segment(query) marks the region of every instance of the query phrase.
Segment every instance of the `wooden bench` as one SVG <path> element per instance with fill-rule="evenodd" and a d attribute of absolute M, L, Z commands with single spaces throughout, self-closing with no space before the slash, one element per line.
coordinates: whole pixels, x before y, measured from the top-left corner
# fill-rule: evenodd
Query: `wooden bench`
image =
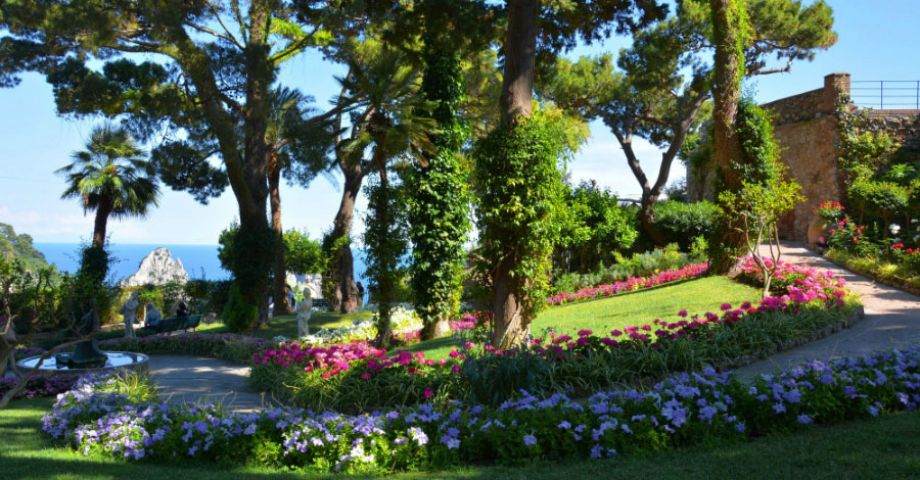
<path fill-rule="evenodd" d="M 163 319 L 157 324 L 145 327 L 145 329 L 155 333 L 162 333 L 174 331 L 186 331 L 193 330 L 198 327 L 203 315 L 197 314 L 180 317 L 172 317 Z"/>

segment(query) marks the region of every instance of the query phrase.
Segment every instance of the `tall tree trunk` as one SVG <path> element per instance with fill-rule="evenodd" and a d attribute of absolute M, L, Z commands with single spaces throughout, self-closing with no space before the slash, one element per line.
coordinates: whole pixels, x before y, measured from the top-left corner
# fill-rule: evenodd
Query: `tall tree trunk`
<path fill-rule="evenodd" d="M 355 311 L 358 306 L 358 292 L 354 277 L 354 264 L 350 243 L 342 246 L 331 272 L 334 277 L 335 287 L 333 298 L 328 299 L 331 308 L 342 313 L 349 313 Z M 339 209 L 334 220 L 332 235 L 334 239 L 350 234 L 353 222 L 355 203 L 361 187 L 365 173 L 361 165 L 341 167 L 344 178 L 344 186 Z"/>
<path fill-rule="evenodd" d="M 272 154 L 268 177 L 269 183 L 269 194 L 272 228 L 277 238 L 278 242 L 275 254 L 273 285 L 273 299 L 274 307 L 273 316 L 290 314 L 292 310 L 287 296 L 285 249 L 283 243 L 283 233 L 280 185 L 281 164 L 277 154 Z"/>
<path fill-rule="evenodd" d="M 662 247 L 667 244 L 667 239 L 655 223 L 654 210 L 658 200 L 658 195 L 653 195 L 647 191 L 642 194 L 639 213 L 640 225 L 642 229 L 655 246 Z"/>
<path fill-rule="evenodd" d="M 98 249 L 103 249 L 105 245 L 107 229 L 107 221 L 113 209 L 111 199 L 103 198 L 97 208 L 95 213 L 94 224 L 94 229 L 92 243 L 92 247 Z"/>
<path fill-rule="evenodd" d="M 267 141 L 266 136 L 269 114 L 269 90 L 274 79 L 276 66 L 271 62 L 269 40 L 272 3 L 265 0 L 254 0 L 250 3 L 248 37 L 244 59 L 246 70 L 246 81 L 245 88 L 246 104 L 242 111 L 243 120 L 244 150 L 243 174 L 251 197 L 251 202 L 241 202 L 240 223 L 241 236 L 248 245 L 243 245 L 240 254 L 246 256 L 237 263 L 246 264 L 246 279 L 240 282 L 248 302 L 259 307 L 258 324 L 266 324 L 268 320 L 268 293 L 270 288 L 269 277 L 274 261 L 274 249 L 278 247 L 266 213 L 268 194 L 267 168 L 271 161 L 271 148 Z"/>
<path fill-rule="evenodd" d="M 503 82 L 500 100 L 502 128 L 514 128 L 521 118 L 529 117 L 532 112 L 532 106 L 536 51 L 537 22 L 539 13 L 539 0 L 508 0 L 508 13 L 509 17 L 503 46 L 504 60 Z M 522 343 L 529 332 L 531 317 L 523 315 L 524 306 L 519 295 L 526 280 L 511 275 L 515 264 L 519 260 L 513 252 L 505 252 L 493 271 L 494 344 L 503 348 Z"/>
<path fill-rule="evenodd" d="M 741 84 L 744 73 L 744 35 L 746 18 L 743 3 L 738 0 L 710 0 L 715 45 L 713 129 L 714 162 L 724 190 L 736 191 L 741 185 L 741 178 L 732 163 L 741 160 L 741 147 L 735 132 L 734 125 L 741 93 Z M 727 223 L 731 219 L 723 219 L 717 242 L 712 242 L 711 258 L 713 270 L 717 273 L 725 273 L 733 267 L 736 257 L 736 252 L 743 242 L 738 233 Z"/>
<path fill-rule="evenodd" d="M 715 54 L 714 77 L 713 141 L 715 165 L 721 172 L 725 189 L 734 190 L 740 186 L 740 179 L 731 162 L 740 160 L 740 145 L 735 134 L 734 124 L 741 93 L 741 82 L 744 75 L 742 25 L 739 24 L 743 14 L 737 0 L 711 0 L 714 36 L 716 45 Z"/>

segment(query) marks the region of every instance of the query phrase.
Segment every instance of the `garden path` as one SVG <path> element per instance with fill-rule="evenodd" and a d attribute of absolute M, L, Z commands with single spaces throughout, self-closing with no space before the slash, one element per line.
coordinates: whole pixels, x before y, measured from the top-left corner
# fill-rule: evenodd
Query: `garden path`
<path fill-rule="evenodd" d="M 868 278 L 849 271 L 825 259 L 816 253 L 807 249 L 800 243 L 784 242 L 782 252 L 783 261 L 802 263 L 823 270 L 829 270 L 846 279 L 848 288 L 860 295 L 865 309 L 865 317 L 850 328 L 827 337 L 777 354 L 737 370 L 740 376 L 748 378 L 786 368 L 799 363 L 816 359 L 826 360 L 843 357 L 860 356 L 877 351 L 920 344 L 920 297 L 889 286 L 880 284 Z"/>
<path fill-rule="evenodd" d="M 250 368 L 217 359 L 193 356 L 167 355 L 150 355 L 149 374 L 157 385 L 157 391 L 161 399 L 173 403 L 178 403 L 204 401 L 223 404 L 227 408 L 236 411 L 256 411 L 266 404 L 261 395 L 251 390 L 247 383 Z"/>

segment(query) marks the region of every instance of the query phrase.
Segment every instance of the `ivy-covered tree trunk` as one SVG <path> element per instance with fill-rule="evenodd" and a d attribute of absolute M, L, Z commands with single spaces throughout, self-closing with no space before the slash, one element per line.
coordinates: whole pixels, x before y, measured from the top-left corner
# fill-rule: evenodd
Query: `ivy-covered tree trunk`
<path fill-rule="evenodd" d="M 397 289 L 401 274 L 400 265 L 407 249 L 405 215 L 400 193 L 400 187 L 391 185 L 384 159 L 379 164 L 379 182 L 367 186 L 368 206 L 364 243 L 367 253 L 367 275 L 370 279 L 369 290 L 377 305 L 377 336 L 374 342 L 381 348 L 389 348 L 393 338 L 391 322 L 391 311 L 397 300 Z M 378 151 L 383 152 L 378 146 Z"/>
<path fill-rule="evenodd" d="M 358 291 L 354 278 L 354 262 L 349 238 L 353 221 L 355 205 L 365 174 L 360 164 L 341 167 L 344 178 L 344 186 L 340 205 L 333 223 L 333 229 L 328 236 L 327 245 L 332 250 L 327 252 L 329 256 L 327 269 L 324 273 L 325 294 L 332 310 L 347 313 L 354 312 L 358 306 Z"/>
<path fill-rule="evenodd" d="M 536 55 L 536 42 L 539 0 L 508 0 L 508 25 L 505 33 L 503 82 L 500 100 L 501 112 L 501 129 L 506 130 L 511 136 L 516 128 L 531 115 Z M 516 266 L 523 260 L 517 251 L 515 238 L 498 239 L 501 252 L 491 259 L 495 262 L 492 272 L 492 307 L 494 312 L 493 343 L 503 349 L 524 342 L 528 334 L 531 320 L 530 307 L 524 294 L 526 283 L 532 280 L 515 274 Z"/>
<path fill-rule="evenodd" d="M 283 232 L 280 187 L 281 164 L 277 155 L 273 153 L 269 170 L 269 194 L 272 228 L 278 242 L 275 255 L 272 295 L 274 305 L 273 316 L 291 314 L 291 306 L 288 300 L 286 280 L 287 271 L 285 257 L 285 250 L 283 246 Z"/>
<path fill-rule="evenodd" d="M 424 55 L 425 67 L 422 90 L 428 100 L 435 103 L 430 115 L 438 122 L 438 132 L 429 136 L 438 151 L 426 156 L 427 165 L 418 165 L 407 171 L 405 176 L 410 198 L 408 211 L 413 253 L 411 285 L 414 293 L 415 307 L 423 322 L 421 337 L 427 340 L 449 333 L 449 320 L 458 313 L 466 255 L 464 247 L 470 228 L 468 187 L 459 155 L 460 150 L 469 137 L 469 129 L 459 110 L 464 96 L 463 74 L 459 50 L 442 32 L 432 31 L 435 27 L 430 24 L 426 34 Z"/>
<path fill-rule="evenodd" d="M 741 161 L 741 147 L 735 131 L 735 122 L 744 74 L 744 37 L 746 29 L 746 14 L 742 0 L 710 0 L 715 48 L 713 98 L 714 96 L 713 121 L 713 159 L 722 190 L 737 191 L 741 185 L 741 177 L 734 167 L 734 163 Z M 737 253 L 743 245 L 743 239 L 726 221 L 731 219 L 723 219 L 717 231 L 717 238 L 710 242 L 712 270 L 718 273 L 725 273 L 733 267 L 737 257 Z"/>

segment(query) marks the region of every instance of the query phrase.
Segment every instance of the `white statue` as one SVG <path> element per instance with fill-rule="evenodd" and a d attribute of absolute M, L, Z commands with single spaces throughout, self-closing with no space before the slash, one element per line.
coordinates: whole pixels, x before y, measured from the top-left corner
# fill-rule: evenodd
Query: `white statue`
<path fill-rule="evenodd" d="M 128 338 L 135 338 L 134 327 L 136 319 L 136 312 L 139 305 L 139 301 L 136 293 L 132 293 L 123 306 L 120 313 L 122 313 L 125 326 L 125 336 Z"/>
<path fill-rule="evenodd" d="M 297 337 L 301 338 L 309 334 L 309 327 L 308 323 L 312 313 L 312 299 L 310 295 L 310 291 L 304 288 L 304 299 L 296 305 Z"/>
<path fill-rule="evenodd" d="M 145 325 L 148 327 L 152 327 L 158 325 L 162 320 L 162 315 L 154 303 L 147 303 L 146 308 Z"/>

